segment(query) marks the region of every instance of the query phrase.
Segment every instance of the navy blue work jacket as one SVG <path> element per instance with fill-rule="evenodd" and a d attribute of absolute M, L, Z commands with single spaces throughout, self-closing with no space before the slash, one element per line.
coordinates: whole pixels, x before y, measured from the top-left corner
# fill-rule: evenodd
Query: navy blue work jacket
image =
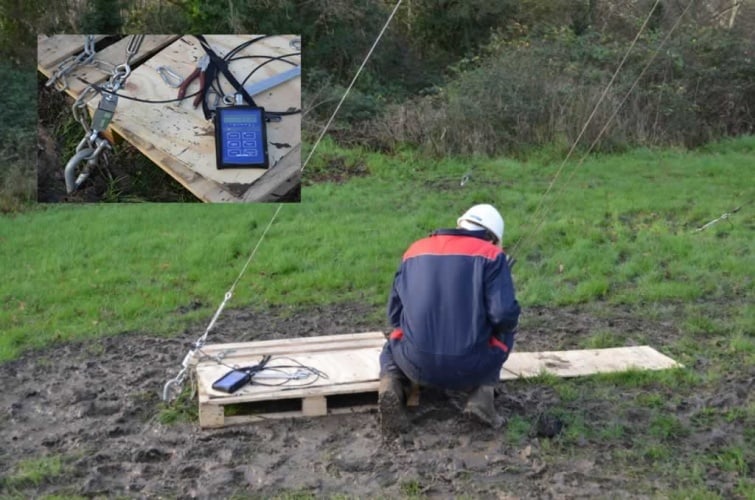
<path fill-rule="evenodd" d="M 391 339 L 403 339 L 417 355 L 448 357 L 462 359 L 496 346 L 508 353 L 513 343 L 513 332 L 517 325 L 520 312 L 509 267 L 503 250 L 485 239 L 485 232 L 460 229 L 442 229 L 412 244 L 403 255 L 403 260 L 395 276 L 388 306 L 389 320 L 394 329 Z"/>

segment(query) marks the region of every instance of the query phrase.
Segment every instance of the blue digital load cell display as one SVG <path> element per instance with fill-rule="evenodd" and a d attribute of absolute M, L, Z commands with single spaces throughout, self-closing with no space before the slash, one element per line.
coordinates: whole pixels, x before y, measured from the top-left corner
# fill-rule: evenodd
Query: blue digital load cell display
<path fill-rule="evenodd" d="M 242 168 L 268 168 L 266 128 L 264 109 L 259 107 L 237 106 L 236 107 L 216 108 L 215 121 L 216 151 L 217 169 Z"/>

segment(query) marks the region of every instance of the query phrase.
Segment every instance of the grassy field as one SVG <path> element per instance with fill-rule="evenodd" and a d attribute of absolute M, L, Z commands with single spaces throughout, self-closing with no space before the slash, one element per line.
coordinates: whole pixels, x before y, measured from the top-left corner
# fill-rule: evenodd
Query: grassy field
<path fill-rule="evenodd" d="M 453 224 L 456 216 L 472 203 L 490 201 L 499 206 L 507 222 L 505 242 L 519 261 L 514 269 L 520 299 L 524 305 L 560 305 L 598 301 L 650 304 L 666 301 L 717 303 L 752 296 L 755 261 L 752 251 L 755 138 L 749 137 L 690 152 L 641 150 L 567 165 L 538 214 L 534 213 L 560 162 L 544 160 L 523 162 L 504 159 L 434 160 L 416 157 L 410 150 L 393 157 L 324 145 L 304 176 L 316 180 L 326 177 L 339 182 L 313 182 L 305 188 L 301 205 L 285 205 L 238 287 L 230 306 L 305 305 L 354 301 L 384 303 L 393 274 L 406 244 L 436 228 Z M 54 341 L 138 330 L 166 334 L 210 315 L 238 273 L 276 207 L 254 206 L 160 204 L 156 205 L 46 206 L 0 219 L 0 260 L 5 278 L 0 285 L 0 361 L 13 358 L 24 349 Z M 747 342 L 755 321 L 751 307 L 736 311 L 726 327 L 737 338 Z M 740 206 L 741 211 L 699 233 L 695 228 Z M 699 329 L 723 328 L 691 313 L 690 321 Z M 464 174 L 470 179 L 460 186 Z"/>
<path fill-rule="evenodd" d="M 556 394 L 559 402 L 549 412 L 565 424 L 565 432 L 553 441 L 541 440 L 542 449 L 556 457 L 590 461 L 604 456 L 613 470 L 639 481 L 638 493 L 655 479 L 673 485 L 672 498 L 721 498 L 711 493 L 706 478 L 731 478 L 731 491 L 745 499 L 755 494 L 752 480 L 755 406 L 745 394 L 743 405 L 717 404 L 715 394 L 735 394 L 755 365 L 755 310 L 752 306 L 755 259 L 752 252 L 755 136 L 711 145 L 697 152 L 640 150 L 568 164 L 538 213 L 541 197 L 560 165 L 560 153 L 545 153 L 526 162 L 507 159 L 427 159 L 407 150 L 392 157 L 324 144 L 306 172 L 302 204 L 283 206 L 228 307 L 262 308 L 281 304 L 300 311 L 319 304 L 358 303 L 382 306 L 405 245 L 438 227 L 449 226 L 473 202 L 494 202 L 506 218 L 505 244 L 518 260 L 513 272 L 524 311 L 537 306 L 590 308 L 598 316 L 628 309 L 654 319 L 675 310 L 675 336 L 664 337 L 664 350 L 688 368 L 662 372 L 633 372 L 568 380 L 547 376 L 516 382 Z M 0 284 L 0 361 L 10 360 L 29 349 L 71 339 L 87 339 L 133 331 L 170 335 L 208 321 L 276 210 L 276 206 L 158 205 L 44 206 L 0 219 L 0 255 L 4 279 Z M 64 474 L 69 460 L 54 456 L 20 462 L 6 484 L 18 488 Z M 537 419 L 524 416 L 512 418 L 505 430 L 504 441 L 514 447 L 528 442 Z M 730 440 L 691 456 L 689 441 L 712 429 L 735 429 Z M 608 331 L 595 330 L 580 338 L 580 348 L 610 347 L 628 342 Z M 403 482 L 402 493 L 406 498 L 422 498 L 422 480 Z M 164 423 L 182 419 L 180 408 L 161 412 Z M 737 207 L 738 211 L 700 232 L 695 229 Z M 632 341 L 658 343 L 639 330 Z"/>

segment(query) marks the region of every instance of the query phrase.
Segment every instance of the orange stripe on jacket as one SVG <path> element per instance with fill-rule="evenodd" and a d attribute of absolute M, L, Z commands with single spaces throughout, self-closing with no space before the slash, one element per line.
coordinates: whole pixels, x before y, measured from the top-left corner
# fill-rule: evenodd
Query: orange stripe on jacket
<path fill-rule="evenodd" d="M 475 257 L 479 256 L 492 260 L 496 259 L 503 252 L 501 248 L 489 242 L 479 238 L 454 235 L 435 235 L 417 241 L 408 248 L 403 257 L 403 260 L 425 255 L 458 255 Z"/>
<path fill-rule="evenodd" d="M 507 353 L 509 352 L 509 349 L 507 345 L 495 337 L 491 337 L 489 343 L 490 346 L 499 348 L 500 349 Z"/>

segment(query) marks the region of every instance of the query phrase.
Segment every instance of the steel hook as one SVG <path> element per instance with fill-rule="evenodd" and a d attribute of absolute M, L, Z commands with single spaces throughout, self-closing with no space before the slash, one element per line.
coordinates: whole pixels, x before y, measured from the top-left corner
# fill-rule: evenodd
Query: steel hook
<path fill-rule="evenodd" d="M 64 172 L 67 193 L 70 194 L 76 190 L 86 177 L 79 182 L 80 179 L 76 179 L 76 169 L 81 162 L 85 160 L 90 160 L 95 150 L 91 148 L 83 148 L 75 153 L 73 157 L 68 162 L 65 167 Z"/>

